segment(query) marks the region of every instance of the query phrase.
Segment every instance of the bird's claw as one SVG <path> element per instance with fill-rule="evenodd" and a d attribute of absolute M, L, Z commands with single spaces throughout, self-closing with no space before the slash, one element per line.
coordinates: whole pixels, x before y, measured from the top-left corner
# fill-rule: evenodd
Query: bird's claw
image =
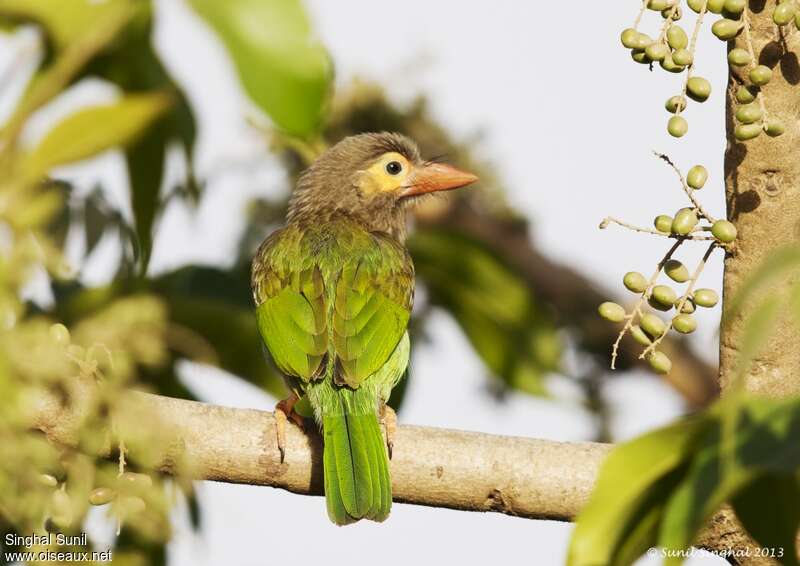
<path fill-rule="evenodd" d="M 394 442 L 397 426 L 397 416 L 395 411 L 391 407 L 384 403 L 381 408 L 380 415 L 380 421 L 385 430 L 387 450 L 389 459 L 392 458 Z"/>
<path fill-rule="evenodd" d="M 283 463 L 285 459 L 286 429 L 287 422 L 289 419 L 296 425 L 302 429 L 304 428 L 302 416 L 294 410 L 294 406 L 299 399 L 293 392 L 289 397 L 278 402 L 275 407 L 274 414 L 276 429 L 277 444 L 280 454 L 280 462 Z"/>

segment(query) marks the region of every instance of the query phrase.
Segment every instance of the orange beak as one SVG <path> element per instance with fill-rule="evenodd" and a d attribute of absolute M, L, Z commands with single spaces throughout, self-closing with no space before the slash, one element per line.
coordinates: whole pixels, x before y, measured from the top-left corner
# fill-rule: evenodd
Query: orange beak
<path fill-rule="evenodd" d="M 407 197 L 440 191 L 453 190 L 470 184 L 478 180 L 478 177 L 470 173 L 462 171 L 449 165 L 437 163 L 430 163 L 419 168 L 410 175 L 401 188 L 400 197 Z"/>

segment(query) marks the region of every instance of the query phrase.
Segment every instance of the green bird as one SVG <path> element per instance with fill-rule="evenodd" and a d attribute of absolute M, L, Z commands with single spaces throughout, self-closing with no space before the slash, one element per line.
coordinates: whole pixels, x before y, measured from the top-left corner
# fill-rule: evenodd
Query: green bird
<path fill-rule="evenodd" d="M 346 138 L 324 152 L 300 177 L 289 204 L 286 226 L 266 237 L 253 260 L 251 281 L 259 330 L 271 358 L 284 375 L 291 394 L 276 406 L 277 441 L 283 461 L 287 418 L 302 426 L 301 412 L 307 403 L 323 433 L 324 487 L 329 518 L 342 526 L 364 518 L 382 522 L 390 512 L 392 497 L 387 452 L 391 458 L 396 417 L 386 402 L 408 366 L 410 347 L 407 329 L 414 296 L 414 267 L 405 245 L 407 208 L 429 193 L 458 188 L 478 180 L 475 176 L 444 164 L 422 160 L 417 146 L 408 138 L 394 133 L 367 133 Z M 386 445 L 381 424 L 386 427 Z"/>

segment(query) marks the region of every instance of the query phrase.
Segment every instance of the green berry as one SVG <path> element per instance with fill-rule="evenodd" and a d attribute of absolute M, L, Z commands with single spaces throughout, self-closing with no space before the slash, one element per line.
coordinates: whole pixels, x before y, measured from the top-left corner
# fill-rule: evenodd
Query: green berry
<path fill-rule="evenodd" d="M 686 108 L 686 99 L 681 96 L 677 95 L 669 98 L 665 103 L 665 109 L 669 112 L 673 114 Z"/>
<path fill-rule="evenodd" d="M 708 173 L 705 167 L 701 165 L 695 165 L 687 172 L 687 185 L 693 189 L 698 190 L 702 188 L 708 179 Z"/>
<path fill-rule="evenodd" d="M 724 243 L 729 243 L 735 240 L 737 233 L 735 225 L 727 220 L 717 220 L 712 226 L 712 235 L 720 241 Z"/>
<path fill-rule="evenodd" d="M 705 288 L 694 291 L 693 298 L 695 305 L 702 307 L 709 308 L 714 307 L 719 300 L 718 295 L 714 290 Z"/>
<path fill-rule="evenodd" d="M 750 103 L 755 101 L 756 97 L 755 93 L 749 87 L 745 86 L 741 86 L 737 89 L 735 97 L 738 102 L 744 104 Z"/>
<path fill-rule="evenodd" d="M 768 67 L 764 65 L 758 65 L 750 71 L 749 75 L 750 81 L 756 85 L 763 86 L 770 82 L 772 75 L 772 70 Z"/>
<path fill-rule="evenodd" d="M 682 9 L 680 5 L 679 5 L 674 8 L 669 8 L 662 10 L 661 15 L 665 19 L 672 17 L 672 21 L 679 21 L 682 17 Z"/>
<path fill-rule="evenodd" d="M 688 334 L 697 329 L 697 323 L 695 318 L 689 314 L 679 314 L 673 318 L 672 323 L 673 328 L 680 333 L 684 334 Z"/>
<path fill-rule="evenodd" d="M 621 322 L 625 317 L 625 309 L 619 304 L 612 302 L 605 302 L 598 306 L 598 311 L 601 317 L 612 322 Z"/>
<path fill-rule="evenodd" d="M 746 6 L 746 0 L 725 0 L 723 10 L 731 14 L 739 14 L 743 11 Z"/>
<path fill-rule="evenodd" d="M 666 55 L 669 54 L 669 48 L 666 44 L 657 42 L 652 42 L 645 50 L 646 55 L 653 61 L 659 61 L 663 60 Z"/>
<path fill-rule="evenodd" d="M 754 138 L 761 134 L 762 128 L 759 124 L 740 124 L 735 127 L 734 131 L 734 135 L 737 140 L 742 141 L 746 141 Z"/>
<path fill-rule="evenodd" d="M 742 31 L 742 23 L 739 21 L 724 18 L 715 22 L 712 26 L 712 33 L 721 40 L 726 41 L 730 40 L 737 36 Z"/>
<path fill-rule="evenodd" d="M 95 506 L 104 505 L 111 502 L 116 497 L 116 493 L 113 489 L 106 487 L 100 487 L 91 491 L 88 498 L 90 504 Z"/>
<path fill-rule="evenodd" d="M 72 504 L 70 498 L 65 491 L 59 489 L 52 493 L 50 505 L 51 514 L 51 518 L 54 524 L 62 529 L 70 526 L 73 520 L 74 516 Z"/>
<path fill-rule="evenodd" d="M 647 4 L 647 8 L 651 10 L 657 11 L 661 11 L 671 7 L 674 2 L 669 0 L 648 0 Z"/>
<path fill-rule="evenodd" d="M 645 332 L 638 325 L 634 325 L 630 328 L 630 332 L 635 341 L 642 345 L 647 346 L 651 344 L 652 342 Z"/>
<path fill-rule="evenodd" d="M 666 36 L 668 45 L 675 50 L 687 47 L 689 42 L 688 37 L 686 33 L 681 26 L 674 24 L 669 27 Z"/>
<path fill-rule="evenodd" d="M 55 487 L 58 485 L 58 481 L 56 477 L 50 474 L 39 474 L 38 479 L 40 484 L 46 487 Z"/>
<path fill-rule="evenodd" d="M 690 297 L 684 302 L 682 307 L 678 310 L 682 313 L 690 314 L 695 312 L 695 306 Z M 678 309 L 681 299 L 679 298 L 675 304 L 675 308 Z"/>
<path fill-rule="evenodd" d="M 707 10 L 712 13 L 717 14 L 721 14 L 724 8 L 724 4 L 725 0 L 708 0 L 707 5 Z"/>
<path fill-rule="evenodd" d="M 682 208 L 675 215 L 671 228 L 672 232 L 678 235 L 688 235 L 695 227 L 698 221 L 696 212 L 690 208 Z"/>
<path fill-rule="evenodd" d="M 663 70 L 673 73 L 679 73 L 683 71 L 684 67 L 675 63 L 673 59 L 672 54 L 667 53 L 664 58 L 660 61 L 660 65 Z"/>
<path fill-rule="evenodd" d="M 694 12 L 698 13 L 702 10 L 705 3 L 705 0 L 687 0 L 688 5 Z"/>
<path fill-rule="evenodd" d="M 785 25 L 791 22 L 796 17 L 796 7 L 793 1 L 788 2 L 784 2 L 777 5 L 772 14 L 774 22 L 778 25 Z"/>
<path fill-rule="evenodd" d="M 771 137 L 775 137 L 779 136 L 783 134 L 785 130 L 783 123 L 777 120 L 771 119 L 765 124 L 764 129 L 765 133 Z"/>
<path fill-rule="evenodd" d="M 646 54 L 644 50 L 635 49 L 631 51 L 631 56 L 634 61 L 641 64 L 649 64 L 653 62 L 650 59 Z"/>
<path fill-rule="evenodd" d="M 672 364 L 667 355 L 659 351 L 654 351 L 648 355 L 647 359 L 653 371 L 659 374 L 667 374 L 671 370 Z"/>
<path fill-rule="evenodd" d="M 691 64 L 693 60 L 692 54 L 688 49 L 682 48 L 674 51 L 672 55 L 673 62 L 677 65 L 686 66 Z"/>
<path fill-rule="evenodd" d="M 147 508 L 144 500 L 137 496 L 124 496 L 117 499 L 119 513 L 125 517 L 138 514 L 142 512 Z"/>
<path fill-rule="evenodd" d="M 117 479 L 120 489 L 132 489 L 142 491 L 152 487 L 152 479 L 149 475 L 131 472 L 125 472 Z"/>
<path fill-rule="evenodd" d="M 737 66 L 744 66 L 750 63 L 751 59 L 749 52 L 745 49 L 741 48 L 733 48 L 728 54 L 728 61 L 730 65 Z"/>
<path fill-rule="evenodd" d="M 677 297 L 675 291 L 670 287 L 666 285 L 656 285 L 652 290 L 652 294 L 651 296 L 656 303 L 668 310 L 672 308 Z"/>
<path fill-rule="evenodd" d="M 666 330 L 666 326 L 662 319 L 651 313 L 645 313 L 640 320 L 640 327 L 653 339 L 660 337 Z"/>
<path fill-rule="evenodd" d="M 670 233 L 673 219 L 670 215 L 662 215 L 657 216 L 654 220 L 654 225 L 656 229 L 660 232 L 666 233 Z"/>
<path fill-rule="evenodd" d="M 688 122 L 681 116 L 676 115 L 670 118 L 668 122 L 668 133 L 674 137 L 682 137 L 687 133 L 688 129 Z"/>
<path fill-rule="evenodd" d="M 629 272 L 624 275 L 623 282 L 624 286 L 629 290 L 635 293 L 642 293 L 648 288 L 648 280 L 639 272 Z"/>
<path fill-rule="evenodd" d="M 686 282 L 691 277 L 687 268 L 681 261 L 670 259 L 664 264 L 664 271 L 668 277 L 669 277 L 674 281 L 680 283 Z"/>
<path fill-rule="evenodd" d="M 638 35 L 636 45 L 632 48 L 643 50 L 653 42 L 652 38 L 648 35 L 644 33 L 639 32 Z"/>
<path fill-rule="evenodd" d="M 694 100 L 698 102 L 703 102 L 708 99 L 711 93 L 711 84 L 705 78 L 699 77 L 692 77 L 687 82 L 687 95 Z"/>
<path fill-rule="evenodd" d="M 638 42 L 639 32 L 632 28 L 626 28 L 621 34 L 620 38 L 623 46 L 629 49 L 633 49 L 638 47 Z"/>
<path fill-rule="evenodd" d="M 58 344 L 64 346 L 70 344 L 70 333 L 66 326 L 60 323 L 52 325 L 49 330 L 50 338 Z"/>
<path fill-rule="evenodd" d="M 743 105 L 738 108 L 735 114 L 735 117 L 738 122 L 745 124 L 750 124 L 755 122 L 761 120 L 763 114 L 758 104 L 753 103 L 751 104 Z"/>

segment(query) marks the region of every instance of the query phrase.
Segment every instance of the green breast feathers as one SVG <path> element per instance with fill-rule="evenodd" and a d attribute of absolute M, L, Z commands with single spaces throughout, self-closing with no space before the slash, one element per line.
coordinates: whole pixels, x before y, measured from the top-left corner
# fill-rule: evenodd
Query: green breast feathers
<path fill-rule="evenodd" d="M 351 221 L 342 219 L 319 226 L 291 225 L 274 233 L 261 245 L 253 265 L 252 283 L 260 332 L 275 363 L 281 371 L 306 383 L 331 374 L 336 384 L 356 388 L 385 364 L 405 333 L 413 300 L 413 265 L 404 247 L 387 236 L 368 232 Z"/>

